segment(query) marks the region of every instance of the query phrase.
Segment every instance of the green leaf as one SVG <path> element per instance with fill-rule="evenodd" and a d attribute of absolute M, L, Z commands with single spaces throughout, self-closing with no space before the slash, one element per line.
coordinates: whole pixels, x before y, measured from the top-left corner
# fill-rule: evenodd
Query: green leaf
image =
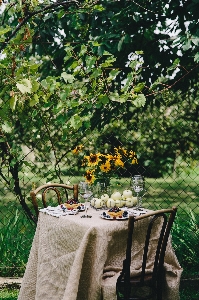
<path fill-rule="evenodd" d="M 35 105 L 39 102 L 39 98 L 37 94 L 34 94 L 32 99 L 31 99 L 29 104 L 30 104 L 31 107 Z"/>
<path fill-rule="evenodd" d="M 14 111 L 16 106 L 17 101 L 18 99 L 17 100 L 17 95 L 13 96 L 15 97 L 11 97 L 10 102 L 10 107 L 12 111 Z"/>
<path fill-rule="evenodd" d="M 63 78 L 66 83 L 72 83 L 74 80 L 75 79 L 73 75 L 69 74 L 66 73 L 66 72 L 62 72 L 64 73 L 61 73 L 61 77 Z"/>
<path fill-rule="evenodd" d="M 38 112 L 35 108 L 32 112 L 32 116 L 34 117 L 37 116 Z"/>
<path fill-rule="evenodd" d="M 114 69 L 110 71 L 112 72 L 108 73 L 113 77 L 117 76 L 121 71 L 118 71 L 118 69 Z"/>
<path fill-rule="evenodd" d="M 42 88 L 43 86 L 46 90 L 48 88 L 48 84 L 46 80 L 47 79 L 42 80 L 41 82 Z"/>
<path fill-rule="evenodd" d="M 144 106 L 146 102 L 146 98 L 145 98 L 144 94 L 138 94 L 136 98 L 134 99 L 133 104 L 137 107 L 143 107 Z"/>
<path fill-rule="evenodd" d="M 125 38 L 125 36 L 122 36 L 122 37 L 119 42 L 118 45 L 118 51 L 120 52 L 122 48 L 123 43 Z"/>
<path fill-rule="evenodd" d="M 111 56 L 113 55 L 109 52 L 105 50 L 103 53 L 103 56 Z"/>
<path fill-rule="evenodd" d="M 127 95 L 122 94 L 124 95 L 120 95 L 116 92 L 112 92 L 114 93 L 110 93 L 109 98 L 112 102 L 113 101 L 123 103 L 127 101 Z"/>
<path fill-rule="evenodd" d="M 134 92 L 138 93 L 142 91 L 145 86 L 145 84 L 143 81 L 142 83 L 138 83 L 134 88 Z"/>
<path fill-rule="evenodd" d="M 0 68 L 6 68 L 8 67 L 0 63 Z"/>
<path fill-rule="evenodd" d="M 199 62 L 199 52 L 197 52 L 194 57 L 194 61 Z"/>
<path fill-rule="evenodd" d="M 82 118 L 76 114 L 72 116 L 70 120 L 71 126 L 75 129 L 79 129 L 82 125 Z"/>
<path fill-rule="evenodd" d="M 70 69 L 74 69 L 79 65 L 78 61 L 75 61 L 71 64 Z"/>
<path fill-rule="evenodd" d="M 195 44 L 197 47 L 199 44 L 199 37 L 195 36 L 192 36 L 192 39 L 191 39 L 194 45 Z"/>
<path fill-rule="evenodd" d="M 144 53 L 144 51 L 140 50 L 142 51 L 135 51 L 135 53 L 139 55 L 143 55 Z"/>
<path fill-rule="evenodd" d="M 0 28 L 0 36 L 1 36 L 10 31 L 11 31 L 11 28 L 7 26 L 5 27 L 7 28 L 1 27 Z"/>
<path fill-rule="evenodd" d="M 97 41 L 93 41 L 91 42 L 93 46 L 98 46 L 96 47 L 102 46 L 100 45 L 102 44 Z"/>
<path fill-rule="evenodd" d="M 32 80 L 32 92 L 36 92 L 38 89 L 40 85 L 36 80 Z"/>
<path fill-rule="evenodd" d="M 95 78 L 99 77 L 102 73 L 102 70 L 99 68 L 95 68 L 93 72 L 92 74 L 91 72 L 90 78 Z"/>
<path fill-rule="evenodd" d="M 101 64 L 101 67 L 105 68 L 114 65 L 112 63 L 116 61 L 116 58 L 112 56 L 111 57 L 107 59 L 104 63 Z"/>
<path fill-rule="evenodd" d="M 107 95 L 105 94 L 101 95 L 98 97 L 98 105 L 99 103 L 106 104 L 109 102 L 109 99 Z"/>
<path fill-rule="evenodd" d="M 97 52 L 97 53 L 99 56 L 103 56 L 104 51 L 104 47 L 103 46 L 99 46 Z"/>
<path fill-rule="evenodd" d="M 67 94 L 68 93 L 62 92 L 60 94 L 60 98 L 62 101 L 66 100 Z"/>
<path fill-rule="evenodd" d="M 95 56 L 86 56 L 86 65 L 89 72 L 94 66 L 97 59 Z"/>
<path fill-rule="evenodd" d="M 28 65 L 31 70 L 38 70 L 38 68 L 39 68 L 41 64 L 30 64 Z"/>
<path fill-rule="evenodd" d="M 16 159 L 12 159 L 10 163 L 10 166 L 14 166 L 17 162 L 17 160 Z"/>
<path fill-rule="evenodd" d="M 8 123 L 6 121 L 3 125 L 2 123 L 2 128 L 4 132 L 9 133 L 13 130 L 12 129 Z"/>
<path fill-rule="evenodd" d="M 137 60 L 134 60 L 130 62 L 129 67 L 134 70 L 138 64 Z"/>
<path fill-rule="evenodd" d="M 131 88 L 133 82 L 134 76 L 133 72 L 132 72 L 127 75 L 127 79 L 124 83 L 124 87 L 122 88 L 122 92 L 127 92 L 129 88 Z"/>
<path fill-rule="evenodd" d="M 186 51 L 190 49 L 191 45 L 191 40 L 189 39 L 187 39 L 182 47 L 183 50 Z"/>
<path fill-rule="evenodd" d="M 175 69 L 176 69 L 176 66 L 177 68 L 180 62 L 180 59 L 178 58 L 176 59 L 175 59 L 171 67 L 170 67 L 166 70 L 169 71 Z"/>
<path fill-rule="evenodd" d="M 69 86 L 65 86 L 67 87 L 64 87 L 64 90 L 60 92 L 60 99 L 62 100 L 66 100 L 66 99 L 70 93 L 71 91 L 70 87 Z"/>
<path fill-rule="evenodd" d="M 86 46 L 85 45 L 81 45 L 80 54 L 79 52 L 80 56 L 83 56 L 87 51 L 88 50 Z"/>
<path fill-rule="evenodd" d="M 56 118 L 57 123 L 64 125 L 68 119 L 68 118 L 67 114 L 59 114 Z"/>
<path fill-rule="evenodd" d="M 20 81 L 16 83 L 17 88 L 21 91 L 22 94 L 29 93 L 31 93 L 32 84 L 31 84 L 30 80 L 26 79 L 24 79 L 20 80 Z"/>
<path fill-rule="evenodd" d="M 93 9 L 101 12 L 102 11 L 104 11 L 106 9 L 100 4 L 96 5 L 94 5 Z"/>

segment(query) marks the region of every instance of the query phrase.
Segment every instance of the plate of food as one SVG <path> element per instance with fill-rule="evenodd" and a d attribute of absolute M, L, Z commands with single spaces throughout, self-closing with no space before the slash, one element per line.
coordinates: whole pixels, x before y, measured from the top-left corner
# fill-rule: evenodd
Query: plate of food
<path fill-rule="evenodd" d="M 129 212 L 126 210 L 121 209 L 118 207 L 113 207 L 108 210 L 109 211 L 104 211 L 104 212 L 100 214 L 101 218 L 108 220 L 127 220 L 129 217 Z"/>
<path fill-rule="evenodd" d="M 56 207 L 47 206 L 49 207 L 41 209 L 40 210 L 41 212 L 46 213 L 50 215 L 58 217 L 62 216 L 71 215 L 75 215 L 80 212 L 79 211 L 78 209 L 73 209 L 69 210 L 60 205 Z"/>
<path fill-rule="evenodd" d="M 70 211 L 72 210 L 85 211 L 85 205 L 86 204 L 77 202 L 74 200 L 69 200 L 65 203 L 60 205 L 61 209 L 66 210 L 70 210 Z"/>

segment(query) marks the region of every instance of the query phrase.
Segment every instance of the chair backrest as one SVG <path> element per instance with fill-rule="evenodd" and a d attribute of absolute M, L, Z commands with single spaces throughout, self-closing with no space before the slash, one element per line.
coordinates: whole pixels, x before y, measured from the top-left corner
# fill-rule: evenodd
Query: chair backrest
<path fill-rule="evenodd" d="M 163 271 L 164 260 L 168 239 L 177 210 L 175 206 L 172 209 L 164 209 L 150 212 L 136 217 L 130 216 L 128 224 L 128 233 L 126 254 L 126 258 L 124 262 L 124 268 L 122 272 L 123 274 L 124 281 L 130 282 L 130 275 L 131 255 L 133 240 L 133 232 L 135 223 L 147 218 L 150 218 L 147 228 L 145 241 L 143 253 L 142 267 L 140 279 L 140 284 L 144 284 L 144 278 L 146 269 L 150 240 L 154 237 L 150 235 L 154 226 L 158 226 L 159 230 L 158 231 L 158 239 L 155 252 L 155 257 L 153 267 L 152 279 L 155 283 L 161 276 Z"/>
<path fill-rule="evenodd" d="M 42 192 L 42 199 L 43 207 L 47 207 L 46 197 L 46 193 L 50 190 L 53 190 L 56 194 L 58 202 L 58 204 L 62 204 L 60 203 L 65 202 L 68 200 L 68 191 L 66 190 L 70 190 L 73 191 L 73 199 L 76 201 L 78 201 L 78 184 L 75 184 L 72 186 L 64 184 L 52 183 L 48 184 L 45 184 L 41 186 L 40 186 L 36 189 L 31 191 L 30 194 L 35 211 L 38 218 L 39 211 L 37 198 L 37 194 L 40 192 Z M 60 188 L 63 188 L 65 196 L 65 198 L 63 202 L 62 200 L 60 190 Z"/>

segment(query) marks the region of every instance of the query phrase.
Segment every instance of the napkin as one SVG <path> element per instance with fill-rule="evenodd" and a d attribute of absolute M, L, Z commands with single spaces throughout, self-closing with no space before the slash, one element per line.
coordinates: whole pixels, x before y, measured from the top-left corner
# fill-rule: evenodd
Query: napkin
<path fill-rule="evenodd" d="M 127 209 L 128 213 L 129 213 L 129 215 L 139 216 L 143 214 L 145 214 L 149 211 L 147 209 L 141 208 L 140 210 L 132 209 Z"/>
<path fill-rule="evenodd" d="M 49 206 L 46 208 L 40 209 L 39 211 L 50 215 L 53 216 L 57 217 L 69 215 L 75 215 L 80 211 L 77 209 L 69 210 L 65 209 L 64 211 L 61 207 L 62 206 L 53 207 Z"/>

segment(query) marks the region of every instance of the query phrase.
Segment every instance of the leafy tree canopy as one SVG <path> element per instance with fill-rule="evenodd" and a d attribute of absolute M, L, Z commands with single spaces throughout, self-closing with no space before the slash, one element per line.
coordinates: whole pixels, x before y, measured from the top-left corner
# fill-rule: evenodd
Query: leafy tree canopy
<path fill-rule="evenodd" d="M 96 145 L 99 145 L 115 135 L 115 143 L 120 142 L 129 134 L 128 142 L 131 147 L 133 143 L 132 136 L 137 139 L 137 145 L 144 145 L 147 155 L 147 164 L 154 160 L 154 155 L 159 154 L 163 166 L 168 157 L 174 162 L 177 154 L 194 147 L 194 134 L 197 130 L 196 122 L 198 118 L 198 34 L 198 1 L 169 1 L 166 5 L 160 1 L 86 1 L 11 1 L 4 2 L 0 0 L 0 112 L 1 126 L 0 137 L 1 165 L 0 174 L 2 179 L 17 195 L 26 212 L 32 218 L 22 193 L 19 178 L 19 174 L 25 164 L 33 170 L 37 166 L 29 165 L 22 151 L 22 145 L 28 146 L 35 154 L 45 178 L 61 178 L 60 162 L 68 163 L 68 153 L 86 136 L 95 141 L 99 135 L 97 129 L 102 133 Z M 174 132 L 180 132 L 179 122 L 172 116 L 183 118 L 183 109 L 188 115 L 187 122 L 195 128 L 187 142 L 182 138 L 177 145 Z M 151 134 L 147 121 L 151 119 L 151 110 L 157 116 L 163 105 L 170 107 L 159 121 L 158 126 L 154 125 L 154 119 L 150 122 L 158 129 Z M 170 133 L 164 147 L 160 134 L 162 128 L 168 128 Z M 53 171 L 45 163 L 54 161 Z M 139 114 L 145 112 L 145 117 L 140 119 Z M 159 143 L 154 142 L 159 135 Z M 182 100 L 185 95 L 189 101 Z M 173 151 L 169 146 L 172 142 Z M 193 104 L 190 110 L 189 103 Z"/>
<path fill-rule="evenodd" d="M 146 94 L 150 94 L 152 90 L 158 87 L 160 90 L 173 87 L 186 91 L 190 84 L 197 82 L 198 44 L 197 14 L 198 6 L 198 1 L 170 1 L 166 4 L 159 1 L 124 1 L 61 1 L 57 2 L 47 1 L 42 2 L 32 1 L 25 1 L 21 4 L 15 1 L 9 1 L 2 12 L 1 31 L 1 49 L 7 48 L 7 42 L 15 48 L 17 44 L 25 53 L 26 57 L 36 55 L 49 57 L 42 64 L 41 72 L 44 77 L 51 72 L 53 76 L 61 73 L 65 54 L 64 49 L 64 44 L 78 45 L 87 44 L 92 41 L 94 54 L 102 55 L 105 50 L 116 56 L 114 67 L 122 68 L 124 78 L 128 72 L 129 61 L 137 51 L 143 51 L 143 80 L 146 84 Z M 32 47 L 26 47 L 30 43 Z M 167 82 L 169 75 L 171 80 Z"/>

